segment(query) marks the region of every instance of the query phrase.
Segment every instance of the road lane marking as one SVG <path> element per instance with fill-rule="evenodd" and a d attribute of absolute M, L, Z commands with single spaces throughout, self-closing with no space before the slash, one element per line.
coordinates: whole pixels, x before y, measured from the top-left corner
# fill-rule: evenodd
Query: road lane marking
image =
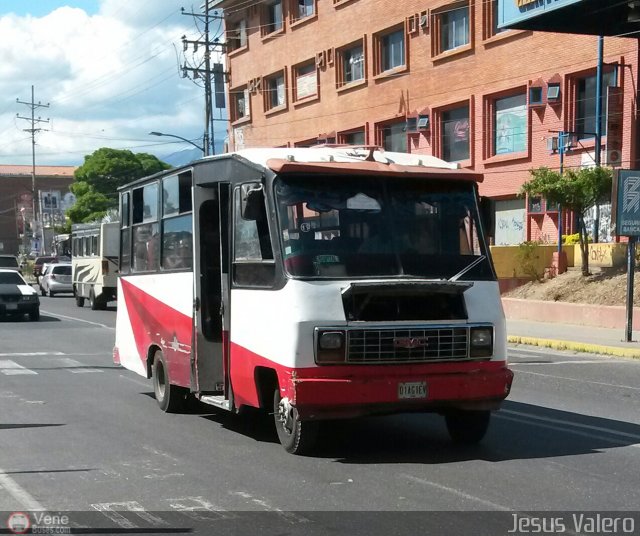
<path fill-rule="evenodd" d="M 26 510 L 37 511 L 45 511 L 45 509 L 38 501 L 1 469 L 0 470 L 0 486 L 3 488 L 19 503 L 20 507 Z"/>
<path fill-rule="evenodd" d="M 618 447 L 622 446 L 627 447 L 640 448 L 640 443 L 633 443 L 627 442 L 622 438 L 607 437 L 603 435 L 590 433 L 587 431 L 583 431 L 575 429 L 571 429 L 568 425 L 573 424 L 568 422 L 563 421 L 563 425 L 558 425 L 548 424 L 544 422 L 538 422 L 524 418 L 513 417 L 506 415 L 496 415 L 498 418 L 509 421 L 516 422 L 522 424 L 531 425 L 551 430 L 575 435 L 591 439 L 596 439 L 600 441 L 605 442 Z M 608 432 L 613 433 L 613 430 L 608 430 Z"/>
<path fill-rule="evenodd" d="M 66 354 L 62 352 L 18 352 L 14 353 L 0 353 L 0 357 L 29 357 L 50 356 L 61 356 Z"/>
<path fill-rule="evenodd" d="M 106 325 L 101 323 L 89 321 L 87 320 L 60 314 L 41 310 L 41 313 L 51 316 L 78 322 L 82 323 L 86 323 L 92 325 L 106 329 L 115 331 L 115 328 Z"/>
<path fill-rule="evenodd" d="M 293 512 L 282 510 L 269 504 L 266 500 L 255 497 L 244 491 L 233 491 L 229 494 L 244 498 L 255 504 L 265 510 L 276 514 L 285 520 L 290 523 L 308 523 L 310 520 Z"/>
<path fill-rule="evenodd" d="M 103 372 L 103 370 L 89 367 L 90 366 L 70 358 L 62 358 L 57 361 L 68 367 L 74 367 L 68 372 L 75 373 L 84 373 Z"/>
<path fill-rule="evenodd" d="M 502 409 L 495 415 L 507 414 L 519 417 L 528 418 L 565 426 L 569 426 L 602 432 L 603 432 L 635 440 L 640 441 L 640 435 L 620 431 L 610 428 L 584 424 L 566 420 L 537 415 L 530 413 L 506 409 Z"/>
<path fill-rule="evenodd" d="M 0 360 L 0 371 L 5 375 L 37 375 L 38 373 L 32 370 L 26 368 L 13 361 L 9 360 Z"/>
<path fill-rule="evenodd" d="M 194 520 L 201 521 L 215 521 L 223 519 L 233 519 L 236 517 L 234 514 L 227 512 L 222 508 L 208 501 L 201 496 L 195 496 L 193 497 L 187 497 L 166 499 L 171 508 Z"/>
<path fill-rule="evenodd" d="M 567 380 L 568 381 L 572 381 L 589 384 L 592 384 L 610 387 L 627 389 L 631 390 L 640 391 L 640 387 L 635 387 L 617 384 L 613 384 L 605 382 L 601 382 L 590 380 L 586 380 L 554 375 L 528 371 L 519 370 L 517 374 L 527 374 L 551 378 Z"/>
<path fill-rule="evenodd" d="M 136 501 L 101 503 L 91 504 L 91 507 L 98 511 L 113 522 L 117 524 L 124 529 L 130 530 L 139 528 L 135 523 L 119 512 L 125 512 L 133 514 L 153 526 L 165 526 L 169 524 L 162 519 L 148 512 Z"/>
<path fill-rule="evenodd" d="M 512 511 L 512 509 L 500 504 L 492 502 L 456 489 L 434 482 L 407 474 L 402 474 L 401 476 L 406 479 L 423 485 L 432 487 L 449 493 L 480 504 L 491 509 L 503 511 Z"/>

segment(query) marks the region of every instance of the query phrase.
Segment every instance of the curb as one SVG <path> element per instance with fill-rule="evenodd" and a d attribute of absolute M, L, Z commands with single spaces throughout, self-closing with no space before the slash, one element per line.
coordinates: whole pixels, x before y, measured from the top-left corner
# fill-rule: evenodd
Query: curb
<path fill-rule="evenodd" d="M 640 348 L 636 349 L 601 345 L 571 341 L 548 339 L 532 337 L 508 335 L 507 339 L 508 343 L 515 344 L 521 344 L 551 348 L 559 350 L 568 350 L 580 352 L 599 354 L 637 359 L 640 359 Z"/>

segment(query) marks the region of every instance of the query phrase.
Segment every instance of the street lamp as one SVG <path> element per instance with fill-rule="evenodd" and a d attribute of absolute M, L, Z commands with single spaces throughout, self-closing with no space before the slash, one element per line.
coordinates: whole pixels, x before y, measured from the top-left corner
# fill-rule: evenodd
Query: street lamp
<path fill-rule="evenodd" d="M 159 132 L 153 131 L 149 133 L 149 135 L 169 137 L 172 137 L 183 141 L 188 143 L 192 145 L 201 151 L 206 156 L 204 148 L 198 145 L 192 141 L 183 137 L 176 135 L 163 133 Z"/>

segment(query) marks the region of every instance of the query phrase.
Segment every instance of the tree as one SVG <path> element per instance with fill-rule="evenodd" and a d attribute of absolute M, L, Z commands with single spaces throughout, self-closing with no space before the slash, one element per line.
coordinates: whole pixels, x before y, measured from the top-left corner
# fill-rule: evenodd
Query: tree
<path fill-rule="evenodd" d="M 595 204 L 610 199 L 612 184 L 612 169 L 599 167 L 585 168 L 577 170 L 569 169 L 562 174 L 544 167 L 530 171 L 532 178 L 523 184 L 520 191 L 521 195 L 538 196 L 544 197 L 548 202 L 561 204 L 562 208 L 572 211 L 577 215 L 582 263 L 582 272 L 584 276 L 589 275 L 588 256 L 588 236 L 584 220 L 585 212 Z"/>
<path fill-rule="evenodd" d="M 117 204 L 114 200 L 101 193 L 95 191 L 92 185 L 85 182 L 75 182 L 70 186 L 70 190 L 76 195 L 76 201 L 74 205 L 68 209 L 66 214 L 69 219 L 74 223 L 88 222 L 100 220 L 107 210 Z"/>
<path fill-rule="evenodd" d="M 95 221 L 101 219 L 108 210 L 117 207 L 117 188 L 132 181 L 172 167 L 158 159 L 153 155 L 145 153 L 134 153 L 128 150 L 124 150 L 108 148 L 100 148 L 90 155 L 85 156 L 84 162 L 74 173 L 74 182 L 71 186 L 71 190 L 76 196 L 76 204 L 66 212 L 72 223 Z"/>

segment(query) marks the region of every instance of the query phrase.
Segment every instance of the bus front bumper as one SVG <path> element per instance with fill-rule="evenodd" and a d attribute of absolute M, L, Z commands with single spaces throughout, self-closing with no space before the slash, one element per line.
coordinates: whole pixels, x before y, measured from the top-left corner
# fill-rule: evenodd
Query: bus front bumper
<path fill-rule="evenodd" d="M 489 410 L 497 409 L 510 392 L 514 373 L 504 363 L 489 362 L 469 370 L 461 370 L 456 372 L 396 374 L 385 373 L 336 377 L 301 377 L 295 373 L 290 376 L 290 398 L 302 419 L 321 419 L 348 418 L 366 415 L 411 412 L 436 412 L 450 409 Z"/>

